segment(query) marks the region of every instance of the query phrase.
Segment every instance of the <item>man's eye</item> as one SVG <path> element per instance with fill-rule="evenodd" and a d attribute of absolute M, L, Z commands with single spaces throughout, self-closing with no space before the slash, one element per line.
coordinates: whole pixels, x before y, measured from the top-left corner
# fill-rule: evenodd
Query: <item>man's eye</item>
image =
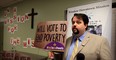
<path fill-rule="evenodd" d="M 81 22 L 77 22 L 77 24 L 81 24 Z"/>
<path fill-rule="evenodd" d="M 75 22 L 72 22 L 73 25 Z"/>

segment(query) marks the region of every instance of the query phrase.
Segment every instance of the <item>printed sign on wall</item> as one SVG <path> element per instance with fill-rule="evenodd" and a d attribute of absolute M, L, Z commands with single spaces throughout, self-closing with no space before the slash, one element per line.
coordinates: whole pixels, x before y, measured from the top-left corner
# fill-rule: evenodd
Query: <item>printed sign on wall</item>
<path fill-rule="evenodd" d="M 66 39 L 67 25 L 67 21 L 49 21 L 45 22 L 39 22 L 37 26 L 37 30 L 34 44 L 35 46 L 36 47 L 49 50 L 56 51 L 63 51 L 64 49 Z"/>

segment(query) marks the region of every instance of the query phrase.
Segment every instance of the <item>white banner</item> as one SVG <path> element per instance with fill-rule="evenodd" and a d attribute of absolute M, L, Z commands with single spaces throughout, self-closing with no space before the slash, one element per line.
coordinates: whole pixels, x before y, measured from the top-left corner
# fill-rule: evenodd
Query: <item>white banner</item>
<path fill-rule="evenodd" d="M 89 25 L 88 29 L 89 27 L 88 31 L 92 32 L 94 28 L 94 33 L 98 35 L 101 35 L 107 38 L 111 46 L 111 22 L 112 18 L 111 20 L 112 12 L 112 1 L 110 0 L 108 1 L 104 1 L 90 4 L 86 5 L 79 6 L 70 8 L 68 8 L 67 13 L 68 28 L 67 33 L 67 38 L 71 36 L 72 35 L 71 26 L 72 28 L 71 21 L 72 16 L 73 18 L 74 13 L 86 13 L 84 14 L 88 15 L 89 19 Z"/>

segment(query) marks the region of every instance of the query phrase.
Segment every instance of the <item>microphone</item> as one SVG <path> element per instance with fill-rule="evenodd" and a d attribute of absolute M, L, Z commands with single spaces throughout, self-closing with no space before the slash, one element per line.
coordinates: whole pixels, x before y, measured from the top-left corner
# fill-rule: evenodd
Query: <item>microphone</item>
<path fill-rule="evenodd" d="M 77 60 L 85 60 L 85 55 L 82 53 L 78 53 L 77 56 Z"/>

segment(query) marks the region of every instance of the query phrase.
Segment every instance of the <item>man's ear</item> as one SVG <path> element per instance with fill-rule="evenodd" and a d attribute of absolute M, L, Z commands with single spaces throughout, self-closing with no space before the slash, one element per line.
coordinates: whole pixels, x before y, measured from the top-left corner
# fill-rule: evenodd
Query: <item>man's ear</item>
<path fill-rule="evenodd" d="M 85 28 L 87 28 L 88 24 L 85 24 Z"/>

